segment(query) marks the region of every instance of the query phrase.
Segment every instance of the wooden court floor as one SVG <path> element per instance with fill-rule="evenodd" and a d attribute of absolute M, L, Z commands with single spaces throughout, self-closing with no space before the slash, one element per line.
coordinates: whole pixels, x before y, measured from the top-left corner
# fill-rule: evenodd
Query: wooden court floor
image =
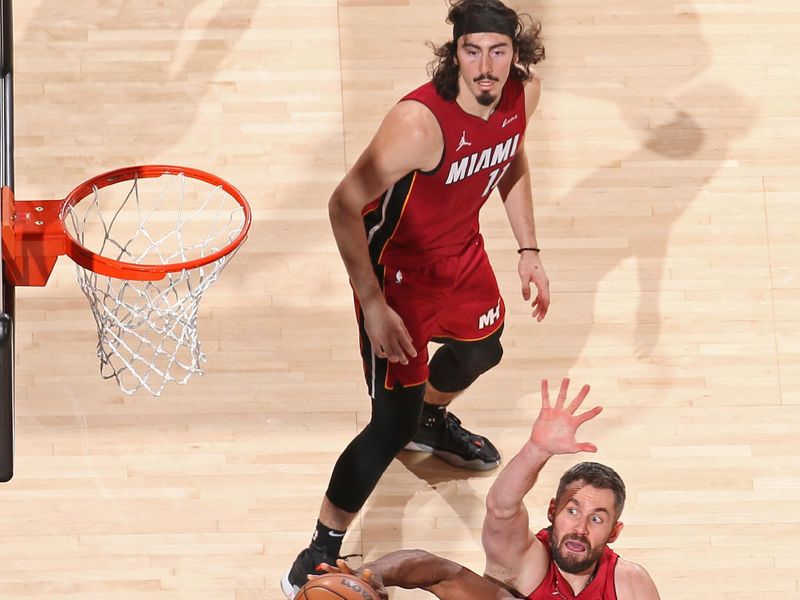
<path fill-rule="evenodd" d="M 0 598 L 40 600 L 276 600 L 278 579 L 310 536 L 321 497 L 337 454 L 369 418 L 349 290 L 327 221 L 326 199 L 394 101 L 426 78 L 427 40 L 448 40 L 444 0 L 75 0 L 15 1 L 16 189 L 19 199 L 57 199 L 92 174 L 135 163 L 170 163 L 210 170 L 236 184 L 252 202 L 256 217 L 248 242 L 204 300 L 199 323 L 208 372 L 155 398 L 125 395 L 98 375 L 94 324 L 70 263 L 62 258 L 47 288 L 18 289 L 16 476 L 0 488 Z M 590 400 L 606 409 L 582 434 L 601 448 L 594 458 L 614 466 L 628 483 L 629 501 L 616 551 L 648 568 L 665 600 L 800 599 L 800 198 L 800 40 L 800 8 L 792 0 L 511 1 L 543 22 L 548 58 L 539 66 L 545 92 L 525 142 L 532 169 L 539 241 L 554 295 L 549 315 L 538 325 L 519 295 L 514 241 L 497 197 L 484 209 L 482 227 L 508 308 L 504 359 L 453 406 L 465 425 L 490 437 L 508 458 L 523 444 L 537 410 L 540 378 L 592 384 Z M 480 535 L 485 495 L 495 475 L 458 472 L 423 456 L 402 454 L 391 466 L 345 542 L 345 550 L 372 558 L 399 547 L 424 547 L 482 571 Z M 545 507 L 560 473 L 580 457 L 552 459 L 527 502 L 535 525 L 545 524 Z M 423 592 L 397 591 L 393 598 L 426 598 Z"/>

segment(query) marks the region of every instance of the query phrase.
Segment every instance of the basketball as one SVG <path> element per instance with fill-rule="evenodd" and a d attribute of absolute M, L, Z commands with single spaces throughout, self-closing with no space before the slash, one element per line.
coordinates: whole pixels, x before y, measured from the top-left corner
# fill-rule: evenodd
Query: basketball
<path fill-rule="evenodd" d="M 329 573 L 313 579 L 303 586 L 295 596 L 295 600 L 379 600 L 377 593 L 364 581 L 354 576 L 341 573 Z"/>

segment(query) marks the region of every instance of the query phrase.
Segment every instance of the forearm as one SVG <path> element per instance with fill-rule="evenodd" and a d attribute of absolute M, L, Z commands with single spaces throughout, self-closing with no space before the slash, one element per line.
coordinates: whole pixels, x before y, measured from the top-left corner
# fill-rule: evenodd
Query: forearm
<path fill-rule="evenodd" d="M 539 473 L 552 454 L 535 446 L 529 441 L 505 467 L 492 486 L 487 496 L 486 505 L 487 509 L 482 530 L 482 542 L 487 559 L 486 574 L 510 587 L 518 588 L 519 584 L 518 577 L 525 564 L 529 559 L 531 550 L 537 542 L 530 532 L 528 512 L 523 502 L 525 496 L 535 484 Z"/>
<path fill-rule="evenodd" d="M 517 156 L 509 172 L 505 176 L 500 189 L 508 219 L 519 247 L 537 247 L 530 175 L 526 157 L 524 153 Z"/>
<path fill-rule="evenodd" d="M 359 571 L 363 573 L 367 568 L 373 572 L 373 580 L 381 580 L 381 587 L 394 586 L 410 589 L 424 589 L 442 600 L 513 600 L 513 596 L 504 589 L 467 568 L 447 559 L 419 550 L 399 550 L 372 562 L 366 563 Z"/>
<path fill-rule="evenodd" d="M 494 519 L 505 520 L 514 519 L 524 511 L 523 499 L 536 483 L 540 472 L 552 454 L 528 441 L 523 447 L 512 459 L 499 475 L 491 487 L 486 499 L 487 511 L 487 516 L 491 515 Z"/>
<path fill-rule="evenodd" d="M 457 576 L 462 567 L 456 563 L 422 550 L 399 550 L 386 555 L 376 560 L 364 564 L 360 570 L 370 569 L 375 576 L 386 586 L 395 586 L 410 589 L 428 589 Z"/>
<path fill-rule="evenodd" d="M 329 214 L 331 226 L 338 249 L 355 292 L 362 304 L 382 294 L 369 257 L 368 245 L 364 229 L 363 220 L 359 212 L 348 206 L 337 189 L 329 203 Z"/>

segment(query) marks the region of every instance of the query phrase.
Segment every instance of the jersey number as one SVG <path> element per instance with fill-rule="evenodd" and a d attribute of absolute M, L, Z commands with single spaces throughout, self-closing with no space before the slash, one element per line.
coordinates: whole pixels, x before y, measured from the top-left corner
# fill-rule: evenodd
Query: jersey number
<path fill-rule="evenodd" d="M 484 198 L 488 196 L 496 187 L 509 167 L 511 163 L 510 162 L 500 169 L 496 169 L 489 174 L 489 180 L 487 185 L 481 197 Z"/>

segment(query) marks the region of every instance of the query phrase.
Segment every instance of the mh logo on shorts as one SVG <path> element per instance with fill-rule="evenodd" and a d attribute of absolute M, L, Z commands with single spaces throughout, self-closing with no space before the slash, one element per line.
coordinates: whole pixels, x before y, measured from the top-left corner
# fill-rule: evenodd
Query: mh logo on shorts
<path fill-rule="evenodd" d="M 479 317 L 478 329 L 480 330 L 490 326 L 494 324 L 500 317 L 500 300 L 498 299 L 497 305 L 484 314 Z"/>

